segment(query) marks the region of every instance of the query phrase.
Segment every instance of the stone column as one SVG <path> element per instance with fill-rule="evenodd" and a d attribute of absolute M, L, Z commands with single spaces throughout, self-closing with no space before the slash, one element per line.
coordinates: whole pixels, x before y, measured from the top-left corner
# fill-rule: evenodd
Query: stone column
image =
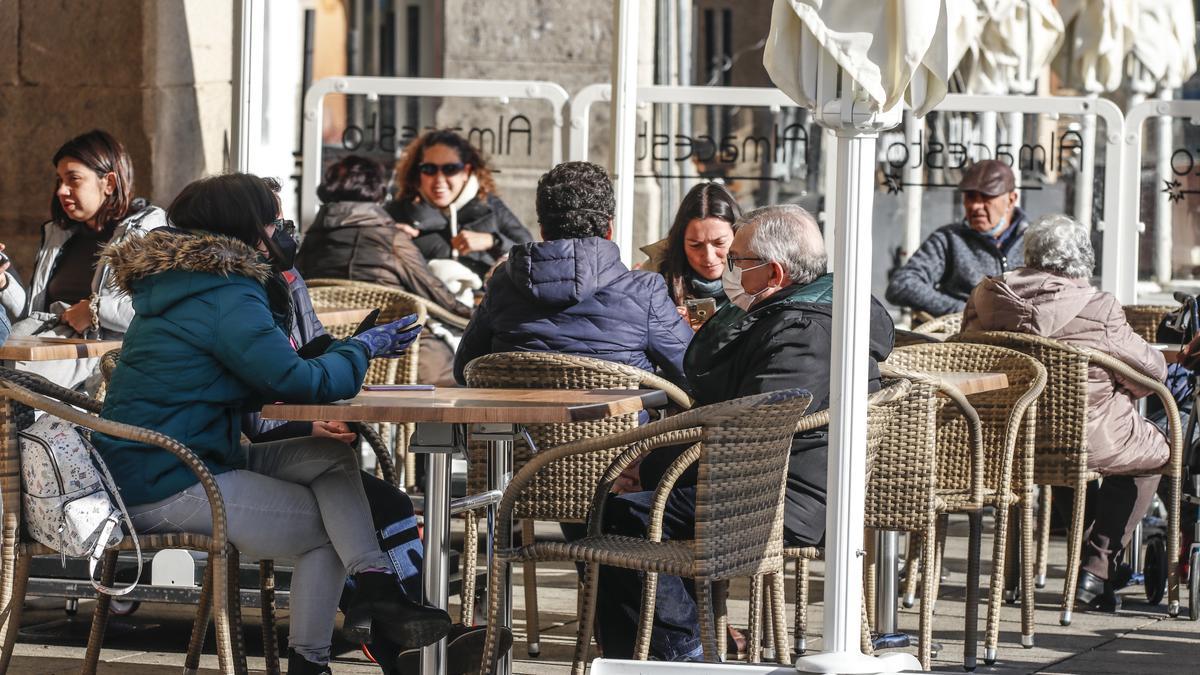
<path fill-rule="evenodd" d="M 54 188 L 54 168 L 49 164 L 55 150 L 70 137 L 98 127 L 109 131 L 123 143 L 133 158 L 136 194 L 165 207 L 183 185 L 203 175 L 225 170 L 230 111 L 232 0 L 114 0 L 82 1 L 8 0 L 0 3 L 0 130 L 0 241 L 6 244 L 24 279 L 28 279 Z"/>

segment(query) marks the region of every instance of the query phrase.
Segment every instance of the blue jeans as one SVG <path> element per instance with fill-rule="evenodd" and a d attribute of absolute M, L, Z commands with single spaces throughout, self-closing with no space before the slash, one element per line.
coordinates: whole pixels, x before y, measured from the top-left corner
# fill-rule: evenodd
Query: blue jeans
<path fill-rule="evenodd" d="M 601 565 L 597 606 L 596 636 L 606 658 L 632 659 L 640 610 L 643 574 L 637 571 Z M 660 574 L 657 587 L 654 621 L 650 644 L 650 655 L 658 660 L 675 661 L 699 657 L 702 653 L 694 589 L 692 581 Z M 605 510 L 605 533 L 646 537 L 654 492 L 647 491 L 610 497 Z M 690 539 L 694 537 L 695 487 L 682 487 L 674 490 L 668 499 L 663 518 L 663 540 Z"/>

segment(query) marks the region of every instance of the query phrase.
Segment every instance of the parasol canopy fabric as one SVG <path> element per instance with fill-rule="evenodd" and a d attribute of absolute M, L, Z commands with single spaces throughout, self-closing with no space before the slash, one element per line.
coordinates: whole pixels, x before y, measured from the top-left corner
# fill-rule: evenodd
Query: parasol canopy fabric
<path fill-rule="evenodd" d="M 1136 13 L 1136 0 L 1060 0 L 1058 8 L 1063 20 L 1066 32 L 1063 43 L 1052 65 L 1063 83 L 1072 88 L 1090 94 L 1116 91 L 1122 84 L 1125 57 L 1131 41 L 1130 35 Z"/>
<path fill-rule="evenodd" d="M 978 13 L 973 1 L 947 0 L 884 0 L 877 2 L 848 2 L 836 0 L 775 0 L 771 25 L 764 54 L 764 64 L 775 85 L 802 106 L 814 107 L 819 104 L 818 86 L 831 71 L 821 69 L 822 56 L 835 62 L 858 86 L 863 94 L 881 109 L 887 111 L 905 99 L 919 116 L 935 106 L 947 93 L 949 81 L 963 55 L 969 50 L 972 31 L 963 29 Z"/>
<path fill-rule="evenodd" d="M 1131 88 L 1147 95 L 1160 88 L 1179 88 L 1197 69 L 1195 49 L 1195 18 L 1192 0 L 1137 0 L 1129 37 L 1128 72 Z"/>
<path fill-rule="evenodd" d="M 1051 0 L 978 0 L 980 10 L 984 17 L 977 46 L 961 67 L 967 93 L 1006 94 L 1015 92 L 1032 93 L 1036 80 L 1058 50 L 1063 40 L 1064 30 L 1063 19 Z"/>

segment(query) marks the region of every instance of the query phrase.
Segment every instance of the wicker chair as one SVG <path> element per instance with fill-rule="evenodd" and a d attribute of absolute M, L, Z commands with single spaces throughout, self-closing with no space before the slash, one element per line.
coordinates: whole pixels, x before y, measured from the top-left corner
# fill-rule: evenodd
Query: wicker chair
<path fill-rule="evenodd" d="M 923 323 L 913 329 L 913 332 L 923 334 L 953 334 L 959 332 L 962 322 L 963 314 L 959 312 L 944 315 Z"/>
<path fill-rule="evenodd" d="M 413 300 L 424 304 L 427 315 L 431 318 L 459 330 L 465 329 L 470 320 L 450 312 L 434 302 L 409 291 L 367 282 L 350 280 L 325 278 L 305 279 L 306 285 L 310 290 L 314 288 L 336 286 L 345 287 L 360 286 L 370 288 L 385 288 L 402 293 Z"/>
<path fill-rule="evenodd" d="M 909 394 L 911 386 L 908 380 L 898 379 L 890 382 L 884 388 L 870 396 L 868 412 L 868 487 L 870 483 L 870 473 L 880 446 L 891 431 L 896 406 L 891 405 Z M 803 655 L 807 650 L 807 624 L 810 577 L 809 567 L 811 562 L 823 558 L 823 547 L 790 547 L 784 546 L 783 551 L 784 562 L 791 560 L 795 562 L 795 617 L 793 637 L 795 653 Z M 775 604 L 771 595 L 767 595 L 768 605 L 766 616 L 773 621 L 775 629 L 766 631 L 765 635 L 769 638 L 774 637 L 775 649 L 783 649 L 786 644 L 785 634 L 779 634 L 779 626 L 786 625 L 781 609 L 782 603 Z M 828 425 L 830 412 L 826 410 L 806 416 L 797 424 L 797 433 L 814 430 Z M 864 619 L 862 648 L 865 654 L 871 650 L 870 633 L 870 624 Z M 757 656 L 757 645 L 751 645 L 750 658 Z M 752 588 L 750 601 L 756 604 L 758 595 Z M 770 591 L 775 596 L 780 597 L 781 588 Z M 752 603 L 750 613 L 755 614 L 757 607 Z M 752 615 L 751 625 L 756 625 Z M 864 608 L 867 603 L 864 595 Z"/>
<path fill-rule="evenodd" d="M 178 533 L 138 536 L 142 550 L 184 549 L 208 553 L 206 572 L 185 663 L 186 672 L 196 672 L 211 613 L 214 622 L 220 670 L 227 674 L 247 672 L 241 625 L 237 550 L 227 541 L 225 511 L 219 488 L 204 463 L 191 450 L 168 437 L 148 430 L 105 420 L 96 416 L 101 404 L 93 399 L 53 384 L 36 375 L 0 368 L 0 411 L 5 429 L 0 440 L 0 491 L 3 501 L 3 521 L 2 574 L 0 578 L 0 672 L 6 672 L 14 650 L 33 556 L 59 553 L 27 538 L 21 526 L 22 513 L 21 456 L 16 436 L 15 408 L 20 404 L 50 413 L 84 428 L 156 446 L 179 458 L 198 478 L 205 491 L 212 512 L 213 534 Z M 262 576 L 262 615 L 264 648 L 269 673 L 279 673 L 278 646 L 275 639 L 273 575 Z M 112 597 L 100 592 L 94 612 L 82 673 L 96 673 Z M 114 583 L 118 551 L 134 551 L 133 541 L 127 536 L 119 545 L 106 551 L 102 561 L 100 582 L 108 587 Z"/>
<path fill-rule="evenodd" d="M 306 282 L 309 286 L 309 293 L 315 309 L 330 308 L 348 308 L 381 309 L 378 321 L 382 324 L 410 314 L 416 314 L 418 323 L 424 325 L 429 317 L 430 303 L 417 296 L 394 288 L 372 284 L 334 280 L 315 279 Z M 418 342 L 414 342 L 401 358 L 389 359 L 372 359 L 364 383 L 369 384 L 417 384 L 420 351 Z M 404 488 L 415 489 L 415 457 L 407 451 L 413 428 L 413 424 L 379 425 L 395 434 L 383 434 L 393 439 L 395 463 L 404 462 Z M 324 326 L 327 333 L 336 338 L 348 338 L 357 327 L 357 323 Z"/>
<path fill-rule="evenodd" d="M 1179 305 L 1145 305 L 1135 304 L 1123 306 L 1126 319 L 1135 333 L 1148 342 L 1157 342 L 1156 338 L 1158 326 L 1168 313 L 1178 309 Z"/>
<path fill-rule="evenodd" d="M 687 410 L 691 400 L 682 390 L 664 379 L 638 368 L 592 358 L 541 352 L 503 352 L 478 357 L 466 366 L 464 374 L 468 386 L 484 388 L 597 389 L 627 389 L 650 388 L 666 391 L 673 407 Z M 515 503 L 513 515 L 521 521 L 522 540 L 525 545 L 533 545 L 533 524 L 535 520 L 585 523 L 591 502 L 591 490 L 599 481 L 609 463 L 617 454 L 617 450 L 569 458 L 541 472 Z M 594 422 L 530 425 L 526 428 L 538 449 L 543 450 L 577 440 L 606 436 L 638 427 L 638 415 L 634 413 Z M 467 573 L 477 566 L 478 515 L 467 511 L 463 560 L 462 621 L 469 624 L 474 610 L 475 575 Z M 539 653 L 539 629 L 534 562 L 526 562 L 524 584 L 526 599 L 527 646 L 531 657 Z M 476 493 L 487 490 L 486 459 L 478 444 L 471 444 L 467 492 Z M 532 450 L 523 442 L 514 443 L 513 468 L 518 470 L 533 457 Z"/>
<path fill-rule="evenodd" d="M 505 566 L 526 561 L 576 561 L 586 563 L 585 582 L 573 668 L 575 675 L 583 674 L 591 640 L 600 564 L 644 571 L 648 582 L 659 573 L 694 579 L 704 656 L 710 663 L 718 660 L 713 600 L 723 601 L 724 593 L 717 588 L 732 578 L 782 573 L 782 533 L 786 462 L 794 429 L 812 397 L 796 389 L 753 396 L 699 408 L 611 436 L 582 440 L 539 452 L 513 477 L 499 508 L 497 545 L 511 541 L 511 518 L 520 495 L 534 483 L 542 469 L 570 456 L 616 450 L 618 454 L 595 487 L 587 537 L 571 543 L 538 543 L 517 548 L 497 547 L 492 560 L 492 578 L 501 578 Z M 604 508 L 612 483 L 642 453 L 661 446 L 691 444 L 668 470 L 657 488 L 648 539 L 602 534 Z M 692 541 L 661 541 L 661 524 L 667 498 L 683 469 L 699 462 L 696 486 L 695 537 Z M 483 673 L 494 672 L 499 650 L 497 635 L 500 594 L 491 593 Z M 636 651 L 641 653 L 653 626 L 643 612 Z M 723 602 L 715 607 L 716 615 L 724 614 Z"/>
<path fill-rule="evenodd" d="M 980 418 L 983 436 L 983 505 L 996 508 L 996 525 L 994 538 L 984 662 L 995 662 L 999 631 L 999 614 L 1005 588 L 1010 509 L 1020 506 L 1023 526 L 1021 530 L 1022 645 L 1028 648 L 1033 646 L 1034 620 L 1033 575 L 1033 521 L 1034 505 L 1033 462 L 1036 400 L 1045 387 L 1046 373 L 1041 364 L 1031 357 L 1011 350 L 993 346 L 957 342 L 941 344 L 912 346 L 895 350 L 886 363 L 930 374 L 954 372 L 1004 372 L 1008 379 L 1008 388 L 971 395 L 970 401 Z M 956 412 L 946 407 L 942 412 L 938 427 L 939 489 L 944 500 L 948 490 L 958 490 L 961 497 L 967 487 L 958 474 L 962 459 L 968 452 L 969 437 Z M 910 589 L 915 589 L 916 577 L 915 573 L 907 578 Z M 949 512 L 958 512 L 955 504 L 947 503 Z"/>
<path fill-rule="evenodd" d="M 1088 418 L 1087 392 L 1090 367 L 1102 368 L 1153 391 L 1168 412 L 1170 456 L 1160 472 L 1168 478 L 1168 514 L 1167 535 L 1169 614 L 1176 617 L 1179 608 L 1178 565 L 1180 527 L 1179 512 L 1183 447 L 1181 425 L 1176 403 L 1165 386 L 1110 355 L 1033 335 L 1003 332 L 972 332 L 957 336 L 962 341 L 1007 347 L 1035 357 L 1047 370 L 1047 385 L 1041 397 L 1035 436 L 1034 482 L 1040 486 L 1059 485 L 1073 488 L 1075 492 L 1068 542 L 1067 566 L 1060 623 L 1069 626 L 1072 616 L 1081 555 L 1086 484 L 1100 477 L 1099 473 L 1089 468 L 1086 426 Z M 1049 490 L 1043 490 L 1041 527 L 1044 533 L 1048 526 Z M 1045 552 L 1039 549 L 1039 566 L 1044 564 Z"/>
<path fill-rule="evenodd" d="M 908 346 L 916 344 L 929 344 L 943 342 L 940 338 L 941 334 L 932 334 L 900 329 L 895 329 L 894 347 Z"/>

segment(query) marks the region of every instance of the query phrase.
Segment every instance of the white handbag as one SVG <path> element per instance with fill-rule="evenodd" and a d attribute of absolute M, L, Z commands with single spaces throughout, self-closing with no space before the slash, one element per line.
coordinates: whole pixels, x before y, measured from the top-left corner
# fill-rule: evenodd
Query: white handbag
<path fill-rule="evenodd" d="M 141 553 L 136 534 L 115 484 L 95 449 L 73 424 L 51 415 L 44 415 L 19 433 L 23 484 L 23 508 L 25 525 L 29 534 L 35 541 L 59 551 L 65 557 L 87 557 L 89 562 L 89 579 L 96 590 L 112 595 L 123 595 L 135 589 L 142 570 Z M 124 537 L 120 527 L 122 519 L 133 538 L 137 555 L 138 570 L 133 583 L 123 588 L 108 588 L 95 580 L 95 568 L 108 547 L 118 545 Z"/>

